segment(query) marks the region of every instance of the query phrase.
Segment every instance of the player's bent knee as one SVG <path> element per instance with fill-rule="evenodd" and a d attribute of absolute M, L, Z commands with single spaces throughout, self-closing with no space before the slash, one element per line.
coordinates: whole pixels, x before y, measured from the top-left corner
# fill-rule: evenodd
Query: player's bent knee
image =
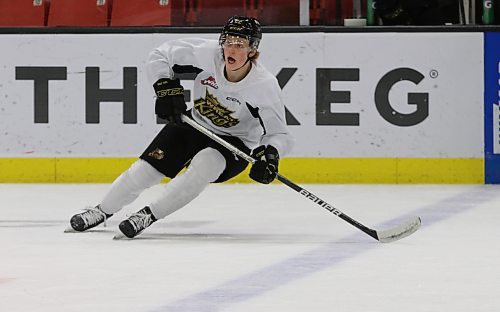
<path fill-rule="evenodd" d="M 224 170 L 226 165 L 226 161 L 224 157 L 220 152 L 215 149 L 211 148 L 206 148 L 201 151 L 195 155 L 191 162 L 192 169 L 196 171 L 198 175 L 204 178 L 209 182 L 212 182 L 216 180 Z"/>

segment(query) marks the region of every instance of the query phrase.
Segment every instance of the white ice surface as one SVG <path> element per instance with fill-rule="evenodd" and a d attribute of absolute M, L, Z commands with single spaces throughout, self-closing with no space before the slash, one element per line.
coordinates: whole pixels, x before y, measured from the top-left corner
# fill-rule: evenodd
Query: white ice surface
<path fill-rule="evenodd" d="M 108 188 L 107 184 L 56 185 L 0 184 L 0 311 L 94 312 L 221 311 L 241 312 L 298 311 L 373 312 L 422 312 L 426 311 L 481 312 L 500 311 L 500 187 L 479 185 L 440 186 L 426 185 L 303 185 L 356 220 L 376 229 L 385 229 L 416 215 L 422 218 L 422 228 L 412 235 L 394 243 L 382 244 L 283 185 L 212 185 L 188 206 L 154 225 L 134 240 L 113 241 L 117 225 L 127 214 L 138 210 L 161 191 L 162 186 L 154 187 L 108 221 L 107 227 L 99 227 L 88 233 L 63 233 L 71 216 L 83 207 L 97 203 Z"/>

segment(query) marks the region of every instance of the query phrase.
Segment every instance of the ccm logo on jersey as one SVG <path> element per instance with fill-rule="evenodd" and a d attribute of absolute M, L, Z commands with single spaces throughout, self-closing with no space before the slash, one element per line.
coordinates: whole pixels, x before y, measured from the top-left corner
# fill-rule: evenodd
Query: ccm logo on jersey
<path fill-rule="evenodd" d="M 227 96 L 229 97 L 225 97 L 227 98 L 225 99 L 230 101 L 237 102 L 240 106 L 241 104 L 241 103 L 238 99 L 231 97 Z"/>
<path fill-rule="evenodd" d="M 215 89 L 218 89 L 218 86 L 215 80 L 216 79 L 211 76 L 210 76 L 206 79 L 201 80 L 201 84 L 203 85 L 207 85 Z"/>

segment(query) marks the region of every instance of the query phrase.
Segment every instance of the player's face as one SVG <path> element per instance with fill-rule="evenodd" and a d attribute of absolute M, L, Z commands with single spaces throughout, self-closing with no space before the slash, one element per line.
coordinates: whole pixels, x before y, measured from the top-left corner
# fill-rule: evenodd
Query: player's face
<path fill-rule="evenodd" d="M 247 60 L 249 54 L 252 50 L 247 39 L 234 36 L 228 36 L 223 44 L 223 48 L 224 52 L 226 68 L 230 70 L 234 70 L 238 69 L 244 65 Z"/>

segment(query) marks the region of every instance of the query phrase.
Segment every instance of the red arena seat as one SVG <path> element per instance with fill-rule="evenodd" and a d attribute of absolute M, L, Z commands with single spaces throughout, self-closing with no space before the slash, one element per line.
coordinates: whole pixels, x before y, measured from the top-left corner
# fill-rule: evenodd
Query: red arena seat
<path fill-rule="evenodd" d="M 47 21 L 47 17 L 50 1 L 46 0 L 0 0 L 0 26 L 11 26 L 15 27 L 24 26 L 45 26 Z"/>
<path fill-rule="evenodd" d="M 51 0 L 51 4 L 49 14 L 47 26 L 109 26 L 111 0 Z"/>
<path fill-rule="evenodd" d="M 197 1 L 192 1 L 196 5 L 193 8 L 196 14 L 195 21 L 196 25 L 201 26 L 220 26 L 224 25 L 231 16 L 238 15 L 245 15 L 244 2 L 246 0 L 199 0 Z"/>
<path fill-rule="evenodd" d="M 299 25 L 299 14 L 300 0 L 247 0 L 245 3 L 245 14 L 258 19 L 264 25 L 278 25 L 295 26 Z"/>
<path fill-rule="evenodd" d="M 132 1 L 128 0 L 114 0 L 113 3 L 110 26 L 181 26 L 186 24 L 185 19 L 185 5 L 187 1 L 159 0 L 136 0 Z"/>

